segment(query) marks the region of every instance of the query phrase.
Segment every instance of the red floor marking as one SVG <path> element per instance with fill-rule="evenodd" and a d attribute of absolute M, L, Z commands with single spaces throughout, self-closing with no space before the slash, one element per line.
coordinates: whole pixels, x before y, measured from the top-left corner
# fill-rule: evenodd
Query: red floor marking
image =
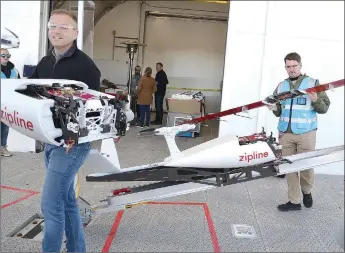
<path fill-rule="evenodd" d="M 117 214 L 117 215 L 114 222 L 110 232 L 107 237 L 106 241 L 102 250 L 102 252 L 109 252 L 109 250 L 111 246 L 112 242 L 115 237 L 121 220 L 124 212 L 124 210 L 120 210 Z"/>
<path fill-rule="evenodd" d="M 1 204 L 1 208 L 5 208 L 15 204 L 26 199 L 35 195 L 39 193 L 39 192 L 34 191 L 30 190 L 21 189 L 7 186 L 4 186 L 0 185 L 0 187 L 5 189 L 17 191 L 21 192 L 30 193 L 16 200 L 6 204 L 2 205 Z"/>
<path fill-rule="evenodd" d="M 195 202 L 146 202 L 146 204 L 153 205 L 196 205 L 201 206 L 205 203 Z"/>
<path fill-rule="evenodd" d="M 0 185 L 0 187 L 5 189 L 12 190 L 16 191 L 29 193 L 32 194 L 37 194 L 40 193 L 35 191 L 23 189 L 11 187 L 10 186 L 6 186 Z"/>
<path fill-rule="evenodd" d="M 214 250 L 214 252 L 220 252 L 220 248 L 218 239 L 217 235 L 209 209 L 207 203 L 193 202 L 147 202 L 144 204 L 153 205 L 186 205 L 203 206 L 205 215 L 208 225 L 212 243 Z M 107 237 L 106 241 L 103 247 L 102 252 L 108 252 L 115 237 L 122 218 L 124 211 L 125 210 L 120 210 L 117 214 L 117 215 L 114 222 L 110 232 Z"/>
<path fill-rule="evenodd" d="M 220 248 L 219 243 L 217 236 L 217 235 L 212 218 L 208 207 L 207 203 L 203 203 L 203 206 L 205 214 L 206 219 L 209 227 L 209 231 L 211 236 L 212 244 L 213 244 L 214 252 L 220 252 Z"/>

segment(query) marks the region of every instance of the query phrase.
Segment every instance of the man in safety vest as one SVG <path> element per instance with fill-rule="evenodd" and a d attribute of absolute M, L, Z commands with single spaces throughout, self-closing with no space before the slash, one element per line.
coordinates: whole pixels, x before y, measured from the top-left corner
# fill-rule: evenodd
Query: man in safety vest
<path fill-rule="evenodd" d="M 20 78 L 20 76 L 13 63 L 9 61 L 11 55 L 10 55 L 8 50 L 6 49 L 1 49 L 1 79 L 12 78 Z M 12 155 L 7 149 L 7 139 L 9 131 L 9 127 L 3 123 L 1 121 L 1 143 L 0 152 L 1 156 L 5 156 L 8 157 Z"/>
<path fill-rule="evenodd" d="M 324 91 L 319 93 L 312 93 L 293 99 L 286 100 L 273 106 L 269 106 L 269 109 L 272 110 L 275 116 L 280 117 L 278 125 L 279 135 L 279 142 L 282 146 L 282 155 L 286 156 L 315 150 L 316 142 L 316 131 L 318 127 L 317 114 L 323 114 L 327 112 L 330 105 L 330 100 Z M 313 201 L 311 191 L 314 184 L 314 169 L 310 169 L 295 173 L 287 174 L 288 194 L 288 202 L 278 206 L 279 211 L 301 210 L 300 197 L 302 191 L 303 197 L 303 203 L 305 207 L 309 208 L 313 205 Z M 319 81 L 301 73 L 302 64 L 300 55 L 294 52 L 289 54 L 284 58 L 285 68 L 290 78 L 288 78 L 278 84 L 277 88 L 275 89 L 274 94 L 280 93 L 292 89 L 305 89 L 319 85 Z"/>

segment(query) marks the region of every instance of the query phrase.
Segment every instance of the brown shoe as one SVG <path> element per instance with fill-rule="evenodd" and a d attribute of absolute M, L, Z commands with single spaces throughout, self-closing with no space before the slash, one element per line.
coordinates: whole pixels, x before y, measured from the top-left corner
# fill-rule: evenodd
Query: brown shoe
<path fill-rule="evenodd" d="M 0 147 L 0 150 L 1 156 L 9 157 L 13 155 L 5 148 L 7 147 Z"/>

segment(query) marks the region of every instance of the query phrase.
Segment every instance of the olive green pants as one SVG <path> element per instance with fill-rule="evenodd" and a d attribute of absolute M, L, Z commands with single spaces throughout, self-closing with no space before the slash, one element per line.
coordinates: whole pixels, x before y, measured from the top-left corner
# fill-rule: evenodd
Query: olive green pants
<path fill-rule="evenodd" d="M 298 135 L 291 133 L 285 133 L 279 137 L 279 142 L 282 146 L 282 156 L 288 156 L 296 154 L 315 150 L 316 142 L 316 130 L 307 133 Z M 286 175 L 288 187 L 288 197 L 290 202 L 296 204 L 300 203 L 301 196 L 301 192 L 307 194 L 311 193 L 312 187 L 313 189 L 315 179 L 314 174 L 314 169 L 309 169 L 298 172 L 290 173 Z"/>

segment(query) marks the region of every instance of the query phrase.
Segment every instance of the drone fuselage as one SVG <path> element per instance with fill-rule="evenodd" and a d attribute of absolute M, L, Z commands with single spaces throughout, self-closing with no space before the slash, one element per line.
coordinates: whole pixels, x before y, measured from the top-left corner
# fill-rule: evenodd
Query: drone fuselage
<path fill-rule="evenodd" d="M 5 124 L 17 131 L 27 136 L 39 141 L 55 145 L 65 145 L 69 139 L 77 143 L 81 143 L 110 138 L 114 138 L 119 135 L 124 135 L 127 128 L 127 122 L 133 119 L 134 116 L 131 110 L 126 109 L 125 102 L 122 104 L 113 96 L 104 93 L 91 90 L 83 83 L 75 81 L 65 80 L 37 79 L 3 79 L 1 82 L 1 121 Z"/>
<path fill-rule="evenodd" d="M 166 160 L 165 166 L 173 167 L 210 168 L 235 168 L 251 166 L 268 163 L 277 160 L 276 153 L 280 151 L 280 147 L 275 144 L 269 144 L 265 141 L 259 141 L 252 143 L 244 144 L 240 144 L 239 139 L 235 136 L 226 136 L 224 137 L 219 137 L 215 139 L 191 148 L 178 154 L 170 159 L 170 161 Z"/>

